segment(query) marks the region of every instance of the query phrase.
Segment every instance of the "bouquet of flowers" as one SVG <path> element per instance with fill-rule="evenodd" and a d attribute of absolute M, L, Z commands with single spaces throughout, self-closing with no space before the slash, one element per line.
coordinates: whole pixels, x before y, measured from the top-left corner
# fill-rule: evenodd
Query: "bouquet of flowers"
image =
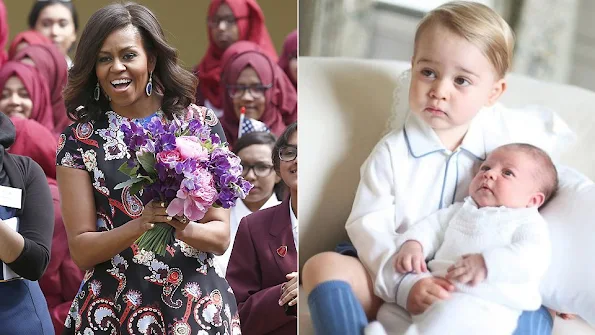
<path fill-rule="evenodd" d="M 134 195 L 142 191 L 143 198 L 168 203 L 167 214 L 172 217 L 182 215 L 192 221 L 200 221 L 211 206 L 227 208 L 233 207 L 238 198 L 244 199 L 253 186 L 241 177 L 242 168 L 239 157 L 232 153 L 225 144 L 221 142 L 217 134 L 211 134 L 210 127 L 195 119 L 186 121 L 175 118 L 171 122 L 160 116 L 155 116 L 144 127 L 133 122 L 124 123 L 121 127 L 129 153 L 129 158 L 118 170 L 131 177 L 128 181 L 118 184 L 116 189 L 130 186 L 130 192 Z M 136 242 L 139 248 L 164 256 L 166 247 L 174 240 L 174 228 L 167 224 L 156 224 L 154 228 L 144 233 Z"/>

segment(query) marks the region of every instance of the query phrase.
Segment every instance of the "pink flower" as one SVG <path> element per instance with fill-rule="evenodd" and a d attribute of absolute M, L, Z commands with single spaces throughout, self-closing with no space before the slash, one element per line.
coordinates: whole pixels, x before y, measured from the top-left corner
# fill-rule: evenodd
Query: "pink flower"
<path fill-rule="evenodd" d="M 208 158 L 208 153 L 207 149 L 203 147 L 199 139 L 195 136 L 184 136 L 176 138 L 176 145 L 178 150 L 180 154 L 183 159 L 193 158 L 199 161 L 206 161 Z"/>
<path fill-rule="evenodd" d="M 162 163 L 166 165 L 167 167 L 171 169 L 175 168 L 175 164 L 178 162 L 182 161 L 180 154 L 178 150 L 172 150 L 170 151 L 164 151 L 157 153 L 156 158 L 157 161 Z"/>
<path fill-rule="evenodd" d="M 198 169 L 192 181 L 183 181 L 180 189 L 177 193 L 175 199 L 171 201 L 166 211 L 169 216 L 182 215 L 193 221 L 197 221 L 203 218 L 208 210 L 217 199 L 217 192 L 213 177 L 206 169 Z M 191 189 L 186 185 L 191 185 Z"/>

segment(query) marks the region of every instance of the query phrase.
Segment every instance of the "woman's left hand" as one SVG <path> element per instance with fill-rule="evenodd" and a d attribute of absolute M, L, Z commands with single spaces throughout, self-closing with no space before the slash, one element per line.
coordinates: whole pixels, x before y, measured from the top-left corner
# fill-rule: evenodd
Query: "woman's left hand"
<path fill-rule="evenodd" d="M 175 216 L 170 218 L 172 220 L 168 220 L 167 223 L 168 224 L 176 229 L 176 232 L 181 232 L 187 227 L 190 222 L 190 220 L 183 216 Z"/>
<path fill-rule="evenodd" d="M 279 305 L 282 306 L 289 302 L 289 306 L 297 305 L 298 299 L 298 272 L 293 272 L 286 275 L 286 278 L 289 280 L 283 284 L 281 298 L 280 296 Z"/>

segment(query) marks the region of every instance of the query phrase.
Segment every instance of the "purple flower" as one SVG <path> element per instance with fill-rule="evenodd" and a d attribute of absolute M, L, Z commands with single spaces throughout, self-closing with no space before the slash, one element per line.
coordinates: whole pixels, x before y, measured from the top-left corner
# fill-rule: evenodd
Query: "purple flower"
<path fill-rule="evenodd" d="M 166 132 L 163 124 L 161 118 L 157 116 L 156 116 L 151 119 L 151 121 L 146 125 L 146 129 L 154 136 L 158 136 Z"/>
<path fill-rule="evenodd" d="M 170 151 L 175 149 L 176 147 L 176 136 L 172 133 L 165 133 L 159 137 L 157 143 L 156 142 L 156 147 L 160 147 L 162 151 Z"/>
<path fill-rule="evenodd" d="M 210 128 L 197 120 L 183 121 L 177 117 L 172 122 L 159 117 L 154 117 L 143 127 L 135 123 L 125 123 L 120 127 L 131 158 L 127 161 L 128 169 L 140 165 L 138 157 L 149 151 L 155 158 L 156 181 L 152 184 L 144 187 L 143 198 L 169 201 L 168 213 L 182 214 L 191 219 L 202 218 L 208 209 L 214 204 L 227 208 L 233 207 L 238 198 L 244 198 L 253 186 L 241 177 L 240 159 L 227 148 L 216 134 L 212 134 Z M 181 156 L 180 143 L 186 146 L 186 154 Z M 187 143 L 180 140 L 183 135 L 187 139 L 192 139 L 192 143 Z M 143 169 L 139 169 L 139 174 L 147 174 Z M 201 155 L 191 154 L 197 152 Z"/>

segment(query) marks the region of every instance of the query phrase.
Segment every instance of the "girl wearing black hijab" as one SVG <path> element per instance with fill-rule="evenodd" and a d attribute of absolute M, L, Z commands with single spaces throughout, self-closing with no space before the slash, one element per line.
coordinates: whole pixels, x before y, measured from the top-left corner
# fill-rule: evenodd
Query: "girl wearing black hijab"
<path fill-rule="evenodd" d="M 15 127 L 5 114 L 0 113 L 0 263 L 0 327 L 3 334 L 53 334 L 54 332 L 46 302 L 37 282 L 45 270 L 49 262 L 54 222 L 53 202 L 44 172 L 31 158 L 11 154 L 6 151 L 15 140 Z"/>

